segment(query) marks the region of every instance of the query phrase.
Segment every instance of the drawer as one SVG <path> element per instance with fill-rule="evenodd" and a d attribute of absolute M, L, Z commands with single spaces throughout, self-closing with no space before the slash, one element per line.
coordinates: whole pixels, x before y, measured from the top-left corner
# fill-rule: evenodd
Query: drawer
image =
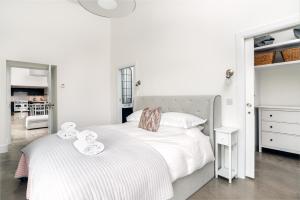
<path fill-rule="evenodd" d="M 266 132 L 262 132 L 262 146 L 272 148 L 272 147 L 279 150 L 291 152 L 300 154 L 300 136 L 291 135 L 276 133 Z"/>
<path fill-rule="evenodd" d="M 288 111 L 270 110 L 262 110 L 262 120 L 266 121 L 281 122 L 292 123 L 296 123 L 300 124 L 300 112 L 292 111 Z"/>
<path fill-rule="evenodd" d="M 286 123 L 274 122 L 262 121 L 261 127 L 262 131 L 269 132 L 283 133 L 296 135 L 300 136 L 300 124 L 292 124 Z"/>
<path fill-rule="evenodd" d="M 216 136 L 216 140 L 217 144 L 229 145 L 229 135 L 225 133 L 217 132 Z"/>
<path fill-rule="evenodd" d="M 237 142 L 237 134 L 230 134 L 221 132 L 217 132 L 216 135 L 216 141 L 218 144 L 227 145 L 227 146 L 231 145 L 235 145 Z M 231 137 L 231 142 L 230 140 Z"/>

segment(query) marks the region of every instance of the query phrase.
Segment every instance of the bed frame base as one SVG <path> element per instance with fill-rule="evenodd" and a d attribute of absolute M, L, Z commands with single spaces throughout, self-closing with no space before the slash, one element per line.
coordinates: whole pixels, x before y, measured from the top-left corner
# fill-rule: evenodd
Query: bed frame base
<path fill-rule="evenodd" d="M 202 168 L 187 176 L 180 179 L 179 179 L 173 183 L 174 196 L 172 200 L 186 200 L 211 180 L 214 178 L 214 162 L 211 162 L 206 165 Z"/>

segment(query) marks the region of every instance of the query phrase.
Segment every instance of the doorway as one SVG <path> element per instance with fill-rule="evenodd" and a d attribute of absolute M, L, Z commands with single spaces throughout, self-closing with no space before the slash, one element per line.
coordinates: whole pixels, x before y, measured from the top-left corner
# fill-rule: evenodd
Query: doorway
<path fill-rule="evenodd" d="M 119 69 L 118 76 L 118 104 L 118 113 L 119 117 L 118 117 L 120 122 L 125 123 L 126 121 L 127 116 L 129 116 L 132 112 L 133 114 L 133 101 L 135 90 L 134 91 L 135 70 L 135 66 L 127 66 L 129 67 L 124 67 Z"/>
<path fill-rule="evenodd" d="M 56 66 L 41 64 L 16 61 L 7 61 L 7 101 L 10 106 L 8 117 L 9 117 L 10 143 L 13 144 L 22 144 L 24 145 L 38 138 L 52 133 L 56 131 L 57 117 L 56 96 Z"/>
<path fill-rule="evenodd" d="M 258 155 L 256 149 L 257 139 L 261 136 L 255 136 L 260 126 L 258 122 L 262 119 L 257 113 L 257 109 L 260 107 L 262 102 L 258 102 L 259 97 L 258 82 L 258 71 L 254 61 L 256 51 L 267 47 L 254 47 L 254 39 L 263 36 L 275 34 L 282 31 L 292 29 L 300 24 L 300 18 L 297 16 L 270 24 L 243 32 L 237 35 L 237 65 L 238 87 L 237 97 L 238 103 L 238 117 L 241 130 L 240 129 L 239 136 L 239 177 L 246 177 L 255 178 L 255 155 Z M 260 66 L 260 69 L 280 68 L 281 64 L 271 63 L 271 65 Z M 282 45 L 291 44 L 290 41 L 277 41 L 279 43 L 269 47 L 274 47 Z M 273 102 L 271 106 L 275 106 L 280 103 Z M 300 41 L 293 38 L 294 42 Z M 277 90 L 279 96 L 281 91 Z M 271 58 L 275 60 L 275 55 Z M 294 63 L 284 63 L 287 64 L 296 64 Z M 258 128 L 256 129 L 256 124 L 258 124 Z M 299 70 L 300 65 L 298 67 Z"/>

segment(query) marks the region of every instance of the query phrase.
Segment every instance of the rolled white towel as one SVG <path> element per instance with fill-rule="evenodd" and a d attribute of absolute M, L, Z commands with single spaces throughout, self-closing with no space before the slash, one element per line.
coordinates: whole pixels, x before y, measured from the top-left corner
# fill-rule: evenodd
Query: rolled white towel
<path fill-rule="evenodd" d="M 58 131 L 57 135 L 62 139 L 71 139 L 76 138 L 77 134 L 78 136 L 79 131 L 74 128 L 75 129 L 70 129 L 66 131 L 61 130 L 59 131 Z"/>
<path fill-rule="evenodd" d="M 85 155 L 91 156 L 96 155 L 100 153 L 104 150 L 104 145 L 101 143 L 97 141 L 88 142 L 84 140 L 76 140 L 73 144 L 77 150 L 81 153 Z"/>
<path fill-rule="evenodd" d="M 76 123 L 72 122 L 66 122 L 61 125 L 61 130 L 64 131 L 68 131 L 72 129 L 75 129 L 76 127 Z"/>
<path fill-rule="evenodd" d="M 83 140 L 89 142 L 95 141 L 98 137 L 97 133 L 94 132 L 90 130 L 86 130 L 79 132 L 77 135 L 77 139 L 79 140 Z"/>

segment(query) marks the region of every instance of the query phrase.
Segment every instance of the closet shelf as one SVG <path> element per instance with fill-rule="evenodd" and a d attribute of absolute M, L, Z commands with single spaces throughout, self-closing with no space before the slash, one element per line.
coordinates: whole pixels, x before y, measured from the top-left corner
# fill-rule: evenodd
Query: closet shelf
<path fill-rule="evenodd" d="M 255 70 L 263 70 L 272 69 L 289 68 L 294 68 L 292 67 L 297 68 L 295 67 L 300 68 L 300 60 L 296 60 L 296 61 L 285 62 L 269 64 L 264 65 L 260 65 L 254 66 Z"/>
<path fill-rule="evenodd" d="M 271 105 L 258 105 L 254 106 L 257 108 L 261 108 L 274 109 L 279 109 L 294 110 L 300 110 L 300 106 L 285 106 L 275 105 L 277 106 Z"/>
<path fill-rule="evenodd" d="M 300 39 L 293 39 L 295 40 L 291 40 L 283 42 L 273 44 L 260 47 L 257 47 L 253 49 L 256 51 L 263 51 L 275 49 L 288 47 L 298 45 L 300 45 Z"/>

